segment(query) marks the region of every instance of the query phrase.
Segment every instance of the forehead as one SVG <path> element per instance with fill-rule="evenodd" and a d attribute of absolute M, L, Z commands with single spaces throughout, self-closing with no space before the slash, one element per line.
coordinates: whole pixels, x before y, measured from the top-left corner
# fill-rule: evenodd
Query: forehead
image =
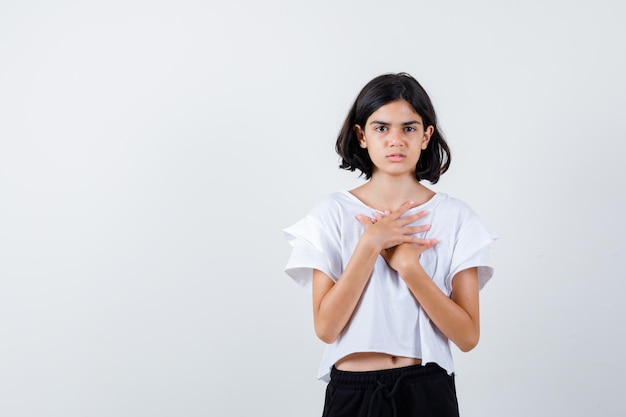
<path fill-rule="evenodd" d="M 400 123 L 415 122 L 422 123 L 422 118 L 406 100 L 400 99 L 388 103 L 380 107 L 370 115 L 367 121 L 367 124 L 376 121 L 380 121 L 389 123 L 396 122 Z"/>

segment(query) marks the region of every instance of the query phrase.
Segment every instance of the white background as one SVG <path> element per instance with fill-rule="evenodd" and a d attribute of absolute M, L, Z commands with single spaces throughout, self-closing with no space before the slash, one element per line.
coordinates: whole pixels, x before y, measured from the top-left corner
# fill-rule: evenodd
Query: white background
<path fill-rule="evenodd" d="M 492 249 L 497 274 L 482 293 L 482 340 L 476 349 L 466 354 L 455 351 L 462 416 L 624 416 L 624 270 L 624 156 L 626 93 L 626 8 L 619 0 L 539 1 L 252 1 L 4 1 L 0 3 L 0 416 L 234 416 L 320 416 L 325 385 L 314 379 L 324 345 L 314 337 L 309 296 L 282 272 L 290 250 L 280 230 L 303 217 L 322 195 L 362 183 L 354 173 L 339 170 L 333 144 L 345 114 L 362 85 L 380 73 L 406 71 L 417 77 L 431 95 L 453 152 L 453 166 L 435 188 L 465 200 L 502 236 Z"/>

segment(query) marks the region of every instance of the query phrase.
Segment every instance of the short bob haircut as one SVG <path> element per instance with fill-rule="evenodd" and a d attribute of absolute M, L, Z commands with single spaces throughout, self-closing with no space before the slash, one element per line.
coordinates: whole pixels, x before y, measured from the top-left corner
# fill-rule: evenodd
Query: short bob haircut
<path fill-rule="evenodd" d="M 370 179 L 373 173 L 374 166 L 366 149 L 360 147 L 354 127 L 358 125 L 365 129 L 367 120 L 377 109 L 391 102 L 403 99 L 408 102 L 422 119 L 425 128 L 432 125 L 434 130 L 427 147 L 421 154 L 416 166 L 415 177 L 419 180 L 427 180 L 433 184 L 437 182 L 442 174 L 448 170 L 451 159 L 450 150 L 437 124 L 437 117 L 429 96 L 417 80 L 407 73 L 380 75 L 369 82 L 361 90 L 347 116 L 336 142 L 336 150 L 341 158 L 340 168 L 351 171 L 360 170 L 365 179 Z"/>

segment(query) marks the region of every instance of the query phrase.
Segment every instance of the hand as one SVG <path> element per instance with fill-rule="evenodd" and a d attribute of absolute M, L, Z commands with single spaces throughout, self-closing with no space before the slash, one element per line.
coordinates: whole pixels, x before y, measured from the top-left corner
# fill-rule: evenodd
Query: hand
<path fill-rule="evenodd" d="M 373 218 L 363 215 L 356 216 L 360 224 L 364 226 L 365 231 L 362 237 L 371 243 L 378 252 L 405 243 L 420 245 L 429 244 L 430 239 L 422 239 L 412 236 L 416 234 L 430 229 L 430 225 L 408 226 L 427 215 L 427 211 L 423 211 L 402 217 L 407 211 L 416 206 L 414 202 L 407 202 L 394 211 L 381 213 L 375 213 Z"/>
<path fill-rule="evenodd" d="M 380 253 L 390 267 L 396 271 L 402 276 L 407 275 L 406 271 L 411 268 L 420 267 L 419 260 L 423 252 L 435 246 L 439 242 L 435 239 L 422 239 L 423 243 L 419 244 L 411 244 L 405 243 L 389 248 L 385 249 Z"/>

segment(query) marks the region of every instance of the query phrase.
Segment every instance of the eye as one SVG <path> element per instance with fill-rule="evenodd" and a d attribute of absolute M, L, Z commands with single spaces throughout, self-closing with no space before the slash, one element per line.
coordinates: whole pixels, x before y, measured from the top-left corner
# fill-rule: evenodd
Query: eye
<path fill-rule="evenodd" d="M 407 126 L 406 128 L 405 126 L 405 131 L 408 132 L 415 132 L 416 130 L 416 128 L 411 126 Z"/>
<path fill-rule="evenodd" d="M 379 125 L 380 126 L 376 126 L 375 129 L 376 132 L 384 132 L 388 130 L 387 126 Z"/>

